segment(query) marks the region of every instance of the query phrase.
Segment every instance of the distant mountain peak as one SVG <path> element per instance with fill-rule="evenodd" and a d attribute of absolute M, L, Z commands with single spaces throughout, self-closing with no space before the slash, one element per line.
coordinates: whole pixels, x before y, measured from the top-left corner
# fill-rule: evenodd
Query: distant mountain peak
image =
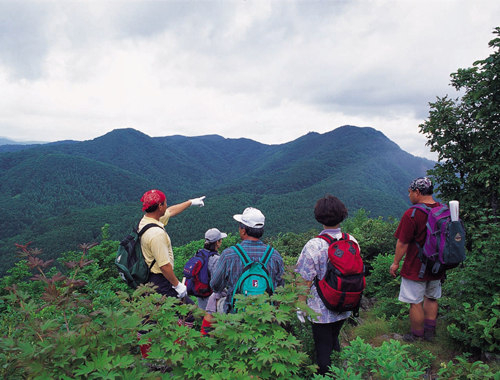
<path fill-rule="evenodd" d="M 4 137 L 0 137 L 0 145 L 30 145 L 45 144 L 48 142 L 34 141 L 17 141 L 9 139 Z"/>

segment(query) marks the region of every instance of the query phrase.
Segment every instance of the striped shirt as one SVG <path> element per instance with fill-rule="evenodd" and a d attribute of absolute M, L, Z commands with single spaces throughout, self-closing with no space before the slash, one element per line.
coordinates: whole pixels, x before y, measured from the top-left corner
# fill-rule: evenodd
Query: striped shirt
<path fill-rule="evenodd" d="M 225 311 L 230 304 L 233 291 L 236 284 L 243 271 L 243 263 L 237 252 L 231 246 L 222 252 L 214 272 L 212 273 L 212 277 L 210 285 L 215 292 L 221 292 L 227 287 L 227 294 Z M 282 278 L 284 271 L 284 264 L 281 256 L 278 251 L 274 250 L 266 266 L 274 286 L 274 288 L 284 285 L 284 281 Z M 244 240 L 240 243 L 252 261 L 259 261 L 266 250 L 267 246 L 262 241 Z"/>

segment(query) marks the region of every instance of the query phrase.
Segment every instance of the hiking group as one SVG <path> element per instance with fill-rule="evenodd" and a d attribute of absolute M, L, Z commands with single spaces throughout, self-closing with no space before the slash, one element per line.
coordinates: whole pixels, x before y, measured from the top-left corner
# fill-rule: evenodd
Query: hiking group
<path fill-rule="evenodd" d="M 260 210 L 249 206 L 240 214 L 233 215 L 242 242 L 218 252 L 227 234 L 213 227 L 206 231 L 204 246 L 184 266 L 183 279 L 179 280 L 174 273 L 174 258 L 171 241 L 164 228 L 170 218 L 181 213 L 191 206 L 204 206 L 204 197 L 196 198 L 168 207 L 165 194 L 158 190 L 150 190 L 141 197 L 145 214 L 132 234 L 121 243 L 116 262 L 121 276 L 132 287 L 149 282 L 156 286 L 156 291 L 165 296 L 178 298 L 184 303 L 195 304 L 189 296 L 196 296 L 198 307 L 206 311 L 201 328 L 202 335 L 209 335 L 216 313 L 238 313 L 235 303 L 235 295 L 272 294 L 276 288 L 283 285 L 284 264 L 280 253 L 261 240 L 264 232 L 265 216 Z M 354 237 L 341 231 L 340 223 L 348 217 L 347 207 L 337 198 L 328 194 L 317 201 L 314 207 L 314 217 L 323 227 L 320 234 L 307 242 L 300 253 L 295 270 L 300 285 L 305 286 L 307 295 L 298 297 L 318 315 L 306 317 L 305 311 L 298 309 L 297 316 L 302 324 L 308 318 L 311 323 L 319 374 L 325 374 L 331 364 L 332 351 L 340 351 L 339 333 L 344 323 L 353 313 L 357 315 L 366 283 L 364 267 L 358 243 Z M 431 210 L 442 210 L 449 219 L 450 214 L 447 208 L 433 199 L 433 184 L 426 176 L 411 181 L 408 191 L 412 206 L 404 214 L 394 235 L 397 239 L 394 261 L 390 268 L 390 274 L 395 277 L 403 257 L 402 278 L 399 300 L 410 304 L 411 332 L 403 337 L 409 341 L 434 339 L 438 306 L 437 301 L 441 296 L 441 282 L 447 269 L 455 266 L 465 259 L 463 223 L 454 238 L 459 247 L 452 247 L 443 257 L 441 243 L 429 242 L 429 224 L 435 217 Z M 180 319 L 178 323 L 192 328 L 194 317 Z M 142 355 L 147 357 L 147 347 L 141 347 Z M 448 228 L 447 223 L 439 222 L 439 228 Z M 425 250 L 435 250 L 426 256 Z M 464 251 L 456 255 L 457 248 Z"/>

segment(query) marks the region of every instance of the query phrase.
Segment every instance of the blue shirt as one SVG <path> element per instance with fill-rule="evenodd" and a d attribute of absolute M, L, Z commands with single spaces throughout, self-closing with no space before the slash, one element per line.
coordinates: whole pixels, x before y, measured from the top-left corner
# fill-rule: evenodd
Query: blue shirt
<path fill-rule="evenodd" d="M 225 304 L 225 310 L 227 310 L 231 302 L 232 293 L 237 282 L 243 271 L 243 263 L 240 257 L 233 247 L 229 247 L 222 252 L 212 275 L 210 284 L 214 292 L 221 292 L 227 288 L 227 296 Z M 274 286 L 274 288 L 284 285 L 284 281 L 282 278 L 284 271 L 284 264 L 281 256 L 278 251 L 274 250 L 266 266 Z M 260 260 L 265 252 L 267 247 L 262 241 L 244 240 L 240 244 L 248 255 L 250 259 L 256 262 Z"/>

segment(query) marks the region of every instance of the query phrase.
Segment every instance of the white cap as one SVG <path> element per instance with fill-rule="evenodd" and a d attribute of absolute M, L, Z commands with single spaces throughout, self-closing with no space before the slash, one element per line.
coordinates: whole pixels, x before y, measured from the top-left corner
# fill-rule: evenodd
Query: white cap
<path fill-rule="evenodd" d="M 243 214 L 239 214 L 232 216 L 236 221 L 240 222 L 249 227 L 254 228 L 263 228 L 265 221 L 265 217 L 260 210 L 252 207 L 249 207 L 244 210 Z"/>
<path fill-rule="evenodd" d="M 211 243 L 215 242 L 219 240 L 227 237 L 227 234 L 225 233 L 221 233 L 217 228 L 213 228 L 208 230 L 207 230 L 205 234 L 205 241 L 209 243 Z"/>

